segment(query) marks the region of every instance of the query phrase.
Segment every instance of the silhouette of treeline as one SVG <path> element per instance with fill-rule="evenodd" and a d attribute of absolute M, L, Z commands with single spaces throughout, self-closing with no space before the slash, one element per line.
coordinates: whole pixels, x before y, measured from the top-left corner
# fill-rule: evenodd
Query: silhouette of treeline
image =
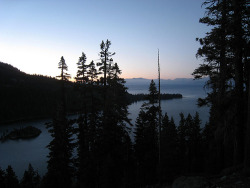
<path fill-rule="evenodd" d="M 31 119 L 35 118 L 50 117 L 54 114 L 55 110 L 55 105 L 58 97 L 58 92 L 60 85 L 59 80 L 53 78 L 40 75 L 30 75 L 22 72 L 15 68 L 10 65 L 0 62 L 0 99 L 1 103 L 0 114 L 0 123 Z M 73 83 L 67 81 L 66 88 L 66 95 L 69 112 L 73 112 L 79 110 L 79 106 L 77 106 L 77 98 L 78 94 L 75 90 Z"/>
<path fill-rule="evenodd" d="M 154 185 L 154 184 L 170 182 L 181 174 L 198 173 L 203 172 L 204 156 L 204 147 L 206 143 L 206 133 L 200 129 L 201 121 L 197 112 L 193 117 L 189 114 L 185 117 L 181 112 L 180 117 L 181 119 L 177 128 L 172 117 L 170 119 L 166 113 L 162 118 L 161 153 L 161 164 L 159 169 L 158 137 L 157 124 L 154 123 L 157 119 L 157 106 L 152 106 L 148 108 L 149 102 L 142 107 L 136 122 L 136 142 L 125 146 L 129 153 L 125 156 L 123 156 L 126 163 L 115 167 L 117 163 L 116 159 L 110 158 L 107 165 L 102 166 L 101 162 L 105 161 L 102 155 L 96 155 L 105 151 L 93 151 L 98 148 L 85 148 L 85 152 L 76 156 L 81 157 L 84 163 L 83 167 L 78 166 L 80 158 L 72 160 L 71 174 L 68 178 L 72 180 L 70 186 L 68 183 L 67 187 L 97 187 L 96 184 L 100 187 L 113 187 L 114 182 L 117 187 L 146 187 L 146 185 Z M 18 179 L 10 165 L 4 172 L 0 167 L 0 186 L 4 188 L 11 185 L 15 187 L 48 187 L 48 174 L 42 178 L 29 164 L 28 170 L 25 171 L 23 176 Z M 97 167 L 109 168 L 113 165 L 113 169 L 105 169 L 108 174 L 94 173 Z M 90 129 L 85 135 L 87 140 L 91 140 Z M 61 178 L 60 182 L 56 182 L 56 178 L 49 181 L 51 181 L 58 185 L 64 182 Z M 76 129 L 72 131 L 77 135 L 79 130 Z M 79 143 L 75 145 L 80 153 Z M 156 120 L 151 119 L 152 115 L 155 115 Z M 118 173 L 123 166 L 123 173 Z M 115 180 L 119 177 L 122 176 L 122 180 Z M 54 161 L 54 163 L 62 163 L 62 161 Z M 121 143 L 114 143 L 118 147 Z M 115 154 L 119 156 L 119 151 Z M 93 152 L 98 152 L 95 156 Z M 108 181 L 106 184 L 101 183 Z M 92 147 L 96 144 L 92 143 Z M 128 165 L 125 169 L 124 165 Z M 60 172 L 55 173 L 61 175 Z"/>
<path fill-rule="evenodd" d="M 54 114 L 56 102 L 58 98 L 58 93 L 60 86 L 59 80 L 55 78 L 41 75 L 31 75 L 27 74 L 8 64 L 0 62 L 0 98 L 1 102 L 0 115 L 0 123 L 12 122 L 45 117 L 50 117 Z M 80 98 L 79 89 L 79 82 L 74 83 L 67 80 L 65 88 L 67 108 L 68 113 L 72 113 L 80 111 L 81 106 L 79 103 Z M 85 93 L 86 97 L 90 97 L 91 92 L 96 94 L 101 93 L 99 85 L 100 85 L 102 80 L 98 80 L 94 83 L 85 85 Z M 137 95 L 127 94 L 128 102 L 131 103 L 141 100 L 145 100 L 146 95 L 141 94 Z M 182 98 L 180 94 L 162 94 L 162 99 Z M 89 100 L 84 101 L 89 104 L 90 100 Z M 91 77 L 86 83 L 91 81 Z"/>
<path fill-rule="evenodd" d="M 84 113 L 75 121 L 67 121 L 65 113 L 65 104 L 62 90 L 62 99 L 57 108 L 57 114 L 52 123 L 48 126 L 53 138 L 52 142 L 47 146 L 50 150 L 48 165 L 48 171 L 46 175 L 40 179 L 38 173 L 34 171 L 31 164 L 19 183 L 10 165 L 6 170 L 6 174 L 3 170 L 1 179 L 3 187 L 9 185 L 15 184 L 15 187 L 29 185 L 32 187 L 54 187 L 55 185 L 63 187 L 143 187 L 156 184 L 170 182 L 175 178 L 184 173 L 198 173 L 203 171 L 204 157 L 204 152 L 203 148 L 206 143 L 206 132 L 202 132 L 200 127 L 201 121 L 197 112 L 193 118 L 189 113 L 186 118 L 181 112 L 179 126 L 176 128 L 173 118 L 169 118 L 166 113 L 162 118 L 161 143 L 161 161 L 159 164 L 159 141 L 158 120 L 159 116 L 158 97 L 158 92 L 153 80 L 150 85 L 150 93 L 146 101 L 142 106 L 135 125 L 135 141 L 133 144 L 129 136 L 129 127 L 122 123 L 123 119 L 127 121 L 126 116 L 120 118 L 120 113 L 114 114 L 120 104 L 116 109 L 112 108 L 104 109 L 99 112 Z M 75 148 L 78 154 L 73 159 L 72 154 Z M 113 107 L 119 103 L 115 102 L 114 104 L 108 104 Z M 11 182 L 6 178 L 11 176 Z"/>
<path fill-rule="evenodd" d="M 206 170 L 212 172 L 218 172 L 227 167 L 244 166 L 244 171 L 250 171 L 250 90 L 250 37 L 249 0 L 210 0 L 204 2 L 206 12 L 204 17 L 200 19 L 201 23 L 208 25 L 211 29 L 204 38 L 196 38 L 201 46 L 198 50 L 196 56 L 203 59 L 204 63 L 194 70 L 193 74 L 196 79 L 204 77 L 209 77 L 206 86 L 211 89 L 206 98 L 199 100 L 199 106 L 210 105 L 210 117 L 209 122 L 205 128 L 207 133 L 206 158 Z"/>
<path fill-rule="evenodd" d="M 147 100 L 149 96 L 150 95 L 141 93 L 139 94 L 129 94 L 128 92 L 128 97 L 127 95 L 128 101 L 130 104 L 136 102 L 146 100 Z M 182 98 L 182 94 L 172 94 L 162 93 L 164 94 L 160 94 L 160 96 L 162 100 L 177 99 Z"/>
<path fill-rule="evenodd" d="M 5 171 L 0 168 L 0 187 L 3 188 L 35 188 L 42 187 L 41 181 L 41 177 L 39 176 L 38 172 L 34 170 L 31 164 L 29 164 L 27 171 L 26 169 L 23 176 L 21 180 L 19 181 L 12 167 L 9 165 Z"/>
<path fill-rule="evenodd" d="M 126 99 L 127 95 L 127 89 L 124 85 L 124 79 L 119 77 L 121 73 L 118 64 L 114 62 L 112 56 L 116 54 L 109 51 L 111 42 L 107 40 L 106 42 L 102 42 L 100 46 L 100 62 L 95 63 L 92 61 L 88 64 L 86 54 L 83 52 L 77 64 L 78 69 L 76 80 L 76 88 L 80 96 L 78 103 L 81 106 L 80 115 L 75 121 L 68 121 L 66 117 L 66 108 L 65 85 L 69 77 L 67 73 L 68 68 L 64 57 L 61 57 L 58 67 L 61 71 L 60 77 L 61 87 L 56 113 L 52 122 L 47 125 L 53 139 L 48 146 L 49 150 L 48 171 L 44 178 L 44 183 L 46 187 L 71 187 L 74 183 L 79 187 L 118 187 L 123 184 L 129 173 L 130 165 L 129 161 L 132 153 L 131 148 L 131 141 L 129 135 L 130 128 L 127 125 L 131 124 L 128 118 L 128 113 L 127 109 L 128 103 Z M 72 153 L 76 148 L 77 156 L 73 159 Z M 75 134 L 77 139 L 73 139 Z M 74 122 L 76 125 L 72 126 Z"/>
<path fill-rule="evenodd" d="M 135 142 L 133 146 L 135 160 L 134 167 L 135 184 L 132 185 L 135 187 L 146 187 L 152 185 L 168 183 L 172 182 L 177 177 L 184 174 L 197 173 L 203 172 L 203 147 L 205 142 L 203 134 L 204 134 L 200 127 L 201 121 L 197 112 L 193 117 L 189 114 L 185 117 L 183 113 L 180 113 L 180 120 L 178 128 L 173 119 L 173 117 L 169 118 L 167 113 L 160 118 L 160 110 L 158 104 L 158 92 L 154 82 L 152 79 L 149 89 L 150 93 L 148 98 L 148 102 L 146 102 L 142 105 L 135 124 Z M 159 118 L 161 121 L 161 129 L 159 132 Z"/>
<path fill-rule="evenodd" d="M 250 79 L 249 58 L 250 54 L 249 27 L 249 2 L 245 0 L 211 0 L 203 2 L 206 9 L 205 17 L 200 19 L 200 22 L 208 25 L 213 28 L 203 38 L 197 39 L 201 45 L 196 56 L 204 59 L 204 63 L 193 72 L 195 78 L 209 77 L 207 84 L 211 91 L 206 98 L 199 100 L 199 105 L 211 105 L 210 118 L 203 131 L 200 131 L 200 120 L 198 114 L 193 117 L 189 115 L 185 118 L 182 114 L 178 129 L 166 115 L 161 118 L 163 122 L 159 122 L 160 109 L 157 105 L 158 93 L 152 80 L 149 89 L 148 103 L 143 104 L 135 124 L 135 143 L 131 142 L 129 135 L 129 127 L 123 124 L 127 121 L 126 102 L 124 106 L 118 102 L 122 102 L 125 98 L 118 98 L 117 92 L 124 93 L 122 81 L 118 83 L 112 71 L 112 67 L 109 61 L 114 54 L 108 51 L 109 42 L 102 42 L 100 56 L 102 61 L 99 65 L 103 75 L 101 83 L 103 91 L 98 103 L 102 107 L 98 110 L 93 109 L 92 113 L 87 113 L 83 104 L 83 113 L 77 121 L 79 129 L 77 130 L 78 138 L 76 142 L 78 154 L 76 165 L 76 186 L 81 187 L 143 187 L 172 180 L 177 176 L 183 174 L 194 174 L 208 172 L 216 174 L 228 167 L 244 166 L 245 172 L 249 171 L 250 165 Z M 72 150 L 70 139 L 71 135 L 67 134 L 68 141 L 63 148 L 69 153 L 64 160 L 59 160 L 61 155 L 51 155 L 60 150 L 60 146 L 54 147 L 61 137 L 56 138 L 49 146 L 51 152 L 48 169 L 47 182 L 53 182 L 63 187 L 72 185 L 73 172 L 69 170 L 73 165 L 70 154 Z M 57 123 L 61 119 L 57 117 L 53 123 L 54 127 L 52 132 L 55 136 Z M 68 161 L 63 169 L 59 161 Z M 57 172 L 68 172 L 59 177 Z M 70 130 L 69 124 L 65 123 L 66 130 Z M 122 107 L 126 111 L 119 112 Z M 158 130 L 161 123 L 162 129 Z M 59 180 L 63 179 L 64 183 Z"/>
<path fill-rule="evenodd" d="M 57 106 L 56 114 L 52 122 L 47 125 L 53 139 L 48 146 L 50 152 L 48 158 L 48 171 L 42 180 L 45 187 L 98 187 L 102 188 L 111 187 L 142 187 L 148 185 L 152 185 L 158 182 L 170 182 L 176 177 L 184 172 L 198 172 L 202 171 L 202 140 L 199 115 L 197 114 L 193 117 L 189 114 L 186 119 L 181 113 L 181 120 L 179 128 L 177 129 L 172 117 L 170 121 L 166 113 L 162 119 L 162 124 L 161 137 L 159 137 L 159 127 L 158 123 L 159 119 L 158 94 L 154 81 L 152 79 L 149 89 L 149 93 L 146 98 L 146 101 L 142 106 L 135 125 L 135 143 L 131 142 L 131 124 L 128 118 L 128 94 L 124 83 L 124 79 L 119 77 L 121 71 L 117 63 L 113 63 L 113 54 L 109 50 L 111 42 L 107 40 L 100 45 L 101 52 L 99 53 L 101 62 L 94 64 L 92 60 L 88 65 L 86 56 L 83 52 L 78 62 L 78 73 L 76 78 L 80 95 L 81 96 L 79 102 L 82 106 L 80 116 L 75 120 L 67 120 L 66 115 L 65 90 L 65 83 L 69 76 L 67 73 L 67 66 L 64 58 L 62 56 L 58 66 L 61 70 L 61 87 L 60 100 Z M 159 139 L 161 139 L 161 148 L 159 148 Z M 94 87 L 98 92 L 91 92 Z M 73 152 L 75 152 L 76 157 L 73 157 Z M 159 157 L 159 149 L 162 153 Z"/>
<path fill-rule="evenodd" d="M 80 96 L 81 115 L 74 122 L 66 119 L 66 100 L 67 66 L 63 57 L 59 62 L 61 85 L 54 120 L 48 125 L 49 131 L 53 139 L 48 146 L 50 152 L 48 158 L 48 171 L 42 180 L 41 187 L 88 187 L 92 188 L 121 187 L 148 187 L 152 185 L 170 182 L 177 176 L 189 174 L 207 173 L 218 174 L 225 168 L 243 166 L 247 173 L 250 167 L 250 77 L 249 60 L 250 53 L 249 40 L 249 2 L 245 0 L 211 0 L 203 2 L 206 7 L 205 17 L 199 20 L 213 28 L 204 38 L 196 39 L 200 42 L 201 46 L 196 55 L 204 59 L 204 63 L 193 72 L 194 78 L 209 77 L 207 84 L 211 91 L 206 98 L 198 100 L 200 105 L 211 105 L 210 118 L 202 132 L 200 126 L 200 119 L 198 113 L 193 116 L 180 114 L 181 119 L 177 128 L 172 118 L 168 118 L 167 113 L 160 118 L 161 110 L 158 104 L 158 93 L 154 81 L 150 82 L 148 100 L 142 105 L 136 121 L 134 130 L 135 142 L 133 143 L 130 138 L 131 130 L 127 107 L 127 94 L 123 79 L 119 77 L 121 73 L 117 63 L 113 62 L 113 53 L 109 51 L 111 41 L 102 42 L 100 46 L 100 61 L 96 64 L 92 61 L 87 65 L 85 53 L 79 58 L 77 79 Z M 91 87 L 96 87 L 99 92 L 92 92 Z M 72 157 L 74 152 L 77 157 Z M 89 87 L 88 92 L 85 87 Z"/>

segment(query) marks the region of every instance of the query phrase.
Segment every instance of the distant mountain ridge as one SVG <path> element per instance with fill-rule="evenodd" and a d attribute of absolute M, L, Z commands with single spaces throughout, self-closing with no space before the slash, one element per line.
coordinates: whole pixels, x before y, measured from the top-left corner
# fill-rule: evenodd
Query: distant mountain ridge
<path fill-rule="evenodd" d="M 0 83 L 5 84 L 16 84 L 16 82 L 20 82 L 25 81 L 26 83 L 29 82 L 45 82 L 47 83 L 45 84 L 58 82 L 59 81 L 54 78 L 40 75 L 30 75 L 23 72 L 9 64 L 5 63 L 4 63 L 0 61 Z M 161 84 L 178 85 L 204 85 L 208 79 L 209 78 L 204 78 L 199 80 L 195 80 L 192 78 L 177 78 L 172 80 L 170 79 L 161 79 Z M 126 83 L 126 85 L 149 85 L 151 80 L 152 79 L 141 78 L 128 78 L 130 79 L 125 79 Z M 158 83 L 158 79 L 153 79 L 156 83 Z"/>
<path fill-rule="evenodd" d="M 204 85 L 208 80 L 208 78 L 198 79 L 200 80 L 195 80 L 192 78 L 177 78 L 172 80 L 170 79 L 161 79 L 161 84 L 174 85 Z M 152 79 L 141 78 L 132 78 L 130 79 L 125 79 L 126 83 L 126 85 L 149 85 Z M 153 79 L 156 82 L 154 83 L 158 83 L 158 79 Z"/>

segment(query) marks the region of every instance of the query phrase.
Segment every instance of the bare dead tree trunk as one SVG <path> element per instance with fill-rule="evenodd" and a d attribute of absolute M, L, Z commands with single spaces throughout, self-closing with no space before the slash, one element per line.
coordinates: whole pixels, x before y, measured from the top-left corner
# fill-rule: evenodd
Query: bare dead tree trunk
<path fill-rule="evenodd" d="M 160 178 L 159 178 L 161 182 L 162 177 L 161 170 L 161 122 L 162 124 L 161 119 L 161 115 L 162 117 L 161 110 L 161 94 L 160 79 L 160 70 L 159 55 L 159 48 L 158 50 L 158 82 L 159 88 L 158 95 L 159 115 L 158 123 L 159 125 L 159 138 L 158 145 L 159 149 L 158 147 L 159 151 L 159 174 Z"/>
<path fill-rule="evenodd" d="M 235 128 L 234 159 L 234 165 L 236 165 L 242 162 L 243 162 L 244 150 L 244 137 L 243 133 L 244 133 L 243 129 L 244 121 L 244 110 L 243 105 L 244 107 L 243 96 L 243 61 L 242 63 L 243 57 L 243 52 L 242 48 L 243 40 L 242 35 L 243 37 L 242 24 L 242 13 L 241 6 L 242 0 L 234 0 L 234 29 L 233 33 L 235 38 L 234 38 L 235 64 L 235 78 L 236 108 L 236 124 Z"/>
<path fill-rule="evenodd" d="M 248 94 L 248 100 L 247 113 L 247 117 L 246 132 L 245 149 L 245 153 L 244 166 L 245 170 L 250 170 L 250 65 L 248 65 L 248 92 L 247 90 Z M 247 62 L 247 59 L 246 60 Z"/>

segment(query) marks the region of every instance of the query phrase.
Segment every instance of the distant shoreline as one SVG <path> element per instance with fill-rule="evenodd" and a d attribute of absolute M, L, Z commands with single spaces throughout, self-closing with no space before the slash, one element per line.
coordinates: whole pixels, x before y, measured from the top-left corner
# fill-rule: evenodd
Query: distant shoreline
<path fill-rule="evenodd" d="M 135 102 L 146 100 L 147 100 L 148 94 L 138 93 L 140 94 L 132 94 L 128 93 L 127 100 L 128 98 L 128 103 L 131 104 Z M 172 94 L 162 93 L 164 94 L 160 94 L 161 101 L 162 100 L 168 100 L 175 99 L 179 99 L 183 98 L 182 94 Z"/>
<path fill-rule="evenodd" d="M 32 121 L 37 120 L 51 119 L 51 121 L 53 117 L 44 115 L 40 115 L 42 116 L 25 117 L 17 119 L 9 120 L 0 122 L 0 126 L 9 125 L 16 123 Z M 130 104 L 140 101 L 147 100 L 147 98 L 148 94 L 142 94 L 144 93 L 136 94 L 132 94 L 128 93 L 128 105 L 132 105 Z M 162 94 L 161 95 L 161 100 L 181 99 L 182 98 L 183 98 L 182 94 L 170 94 L 164 93 Z M 78 112 L 69 112 L 68 115 L 73 115 L 78 114 Z"/>

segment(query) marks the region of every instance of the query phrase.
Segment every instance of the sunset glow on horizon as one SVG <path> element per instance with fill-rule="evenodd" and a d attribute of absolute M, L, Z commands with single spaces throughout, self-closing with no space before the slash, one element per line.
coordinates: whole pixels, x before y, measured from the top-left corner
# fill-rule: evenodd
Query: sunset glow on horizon
<path fill-rule="evenodd" d="M 42 0 L 32 1 L 28 0 L 18 1 L 12 1 L 2 0 L 0 3 L 0 22 L 2 26 L 0 33 L 0 61 L 12 65 L 20 70 L 29 74 L 40 74 L 54 77 L 60 74 L 57 65 L 63 55 L 66 62 L 71 76 L 75 77 L 77 69 L 76 62 L 83 51 L 86 54 L 88 63 L 93 60 L 98 63 L 101 40 L 110 40 L 112 44 L 109 51 L 117 53 L 113 58 L 118 64 L 122 72 L 121 78 L 136 78 L 141 77 L 151 79 L 157 78 L 157 50 L 160 49 L 161 79 L 192 78 L 191 74 L 196 67 L 201 63 L 201 60 L 194 58 L 199 45 L 195 40 L 196 37 L 204 37 L 207 27 L 199 23 L 199 18 L 203 17 L 205 11 L 201 8 L 202 0 L 192 0 L 188 1 L 182 0 L 172 1 L 158 0 L 154 1 L 148 0 L 142 1 L 138 0 L 120 1 L 111 0 L 99 1 L 82 1 L 78 0 L 68 1 L 54 1 Z"/>

